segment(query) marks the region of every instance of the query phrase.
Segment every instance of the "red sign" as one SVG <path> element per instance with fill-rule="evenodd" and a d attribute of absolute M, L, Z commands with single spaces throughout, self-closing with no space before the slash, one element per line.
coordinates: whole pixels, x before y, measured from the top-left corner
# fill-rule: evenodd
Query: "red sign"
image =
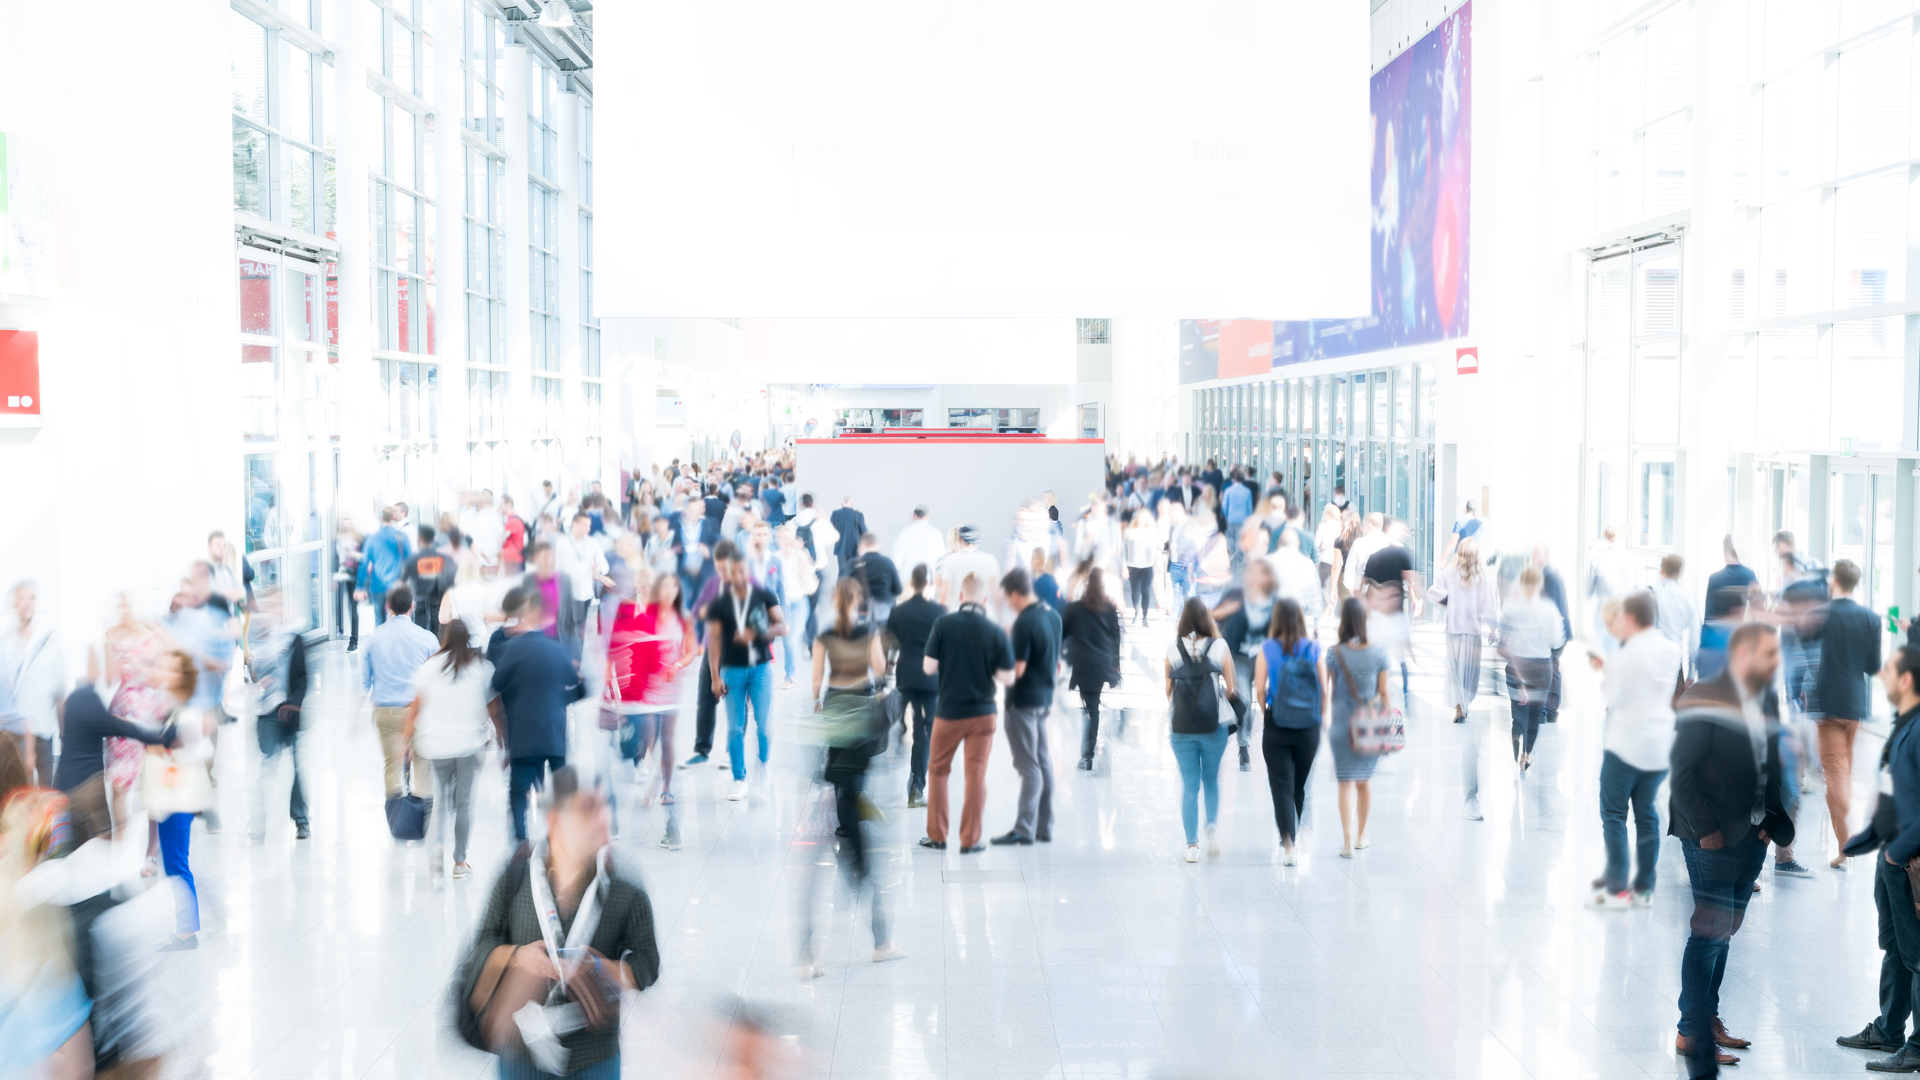
<path fill-rule="evenodd" d="M 40 387 L 37 331 L 0 330 L 0 415 L 40 415 L 42 411 Z"/>
<path fill-rule="evenodd" d="M 1456 349 L 1456 374 L 1477 374 L 1479 367 L 1479 360 L 1477 347 L 1464 347 Z"/>

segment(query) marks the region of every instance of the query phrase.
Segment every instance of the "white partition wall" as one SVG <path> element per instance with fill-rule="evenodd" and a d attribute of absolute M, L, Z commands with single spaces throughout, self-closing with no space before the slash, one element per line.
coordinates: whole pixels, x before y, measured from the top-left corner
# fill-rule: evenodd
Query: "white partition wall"
<path fill-rule="evenodd" d="M 1052 490 L 1065 517 L 1070 517 L 1104 481 L 1105 444 L 1102 440 L 982 439 L 838 439 L 802 440 L 797 443 L 796 480 L 802 493 L 812 493 L 822 514 L 837 508 L 849 494 L 886 551 L 917 505 L 929 506 L 929 520 L 943 531 L 966 524 L 981 529 L 983 549 L 1003 557 L 1019 505 Z"/>

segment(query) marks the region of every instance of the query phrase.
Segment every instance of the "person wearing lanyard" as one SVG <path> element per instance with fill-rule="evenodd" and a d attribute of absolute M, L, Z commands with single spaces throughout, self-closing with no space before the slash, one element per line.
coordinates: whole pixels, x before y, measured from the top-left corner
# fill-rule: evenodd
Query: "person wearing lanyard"
<path fill-rule="evenodd" d="M 566 766 L 553 773 L 546 840 L 521 847 L 494 887 L 463 970 L 458 1028 L 470 1044 L 500 1055 L 499 1075 L 507 1080 L 564 1076 L 587 1080 L 615 1080 L 620 1074 L 618 1007 L 621 990 L 643 991 L 659 979 L 660 961 L 649 898 L 643 889 L 610 866 L 609 813 L 598 790 L 582 789 L 575 769 Z"/>
<path fill-rule="evenodd" d="M 728 799 L 739 802 L 749 794 L 744 743 L 749 704 L 755 721 L 759 762 L 764 769 L 768 759 L 768 725 L 771 719 L 771 640 L 785 636 L 786 626 L 781 606 L 774 595 L 750 582 L 744 551 L 735 546 L 718 564 L 727 588 L 706 609 L 708 662 L 713 690 L 727 706 L 729 724 L 727 746 L 735 786 Z"/>
<path fill-rule="evenodd" d="M 1875 862 L 1874 893 L 1878 917 L 1879 941 L 1884 952 L 1879 985 L 1880 1015 L 1858 1034 L 1838 1037 L 1835 1042 L 1847 1048 L 1890 1052 L 1892 1056 L 1866 1062 L 1867 1070 L 1883 1072 L 1920 1072 L 1920 1024 L 1911 1039 L 1905 1035 L 1908 1020 L 1920 998 L 1920 918 L 1916 914 L 1907 863 L 1920 855 L 1920 734 L 1911 722 L 1920 712 L 1920 648 L 1907 644 L 1896 649 L 1878 673 L 1887 697 L 1897 714 L 1880 760 L 1880 800 L 1866 830 L 1847 843 L 1848 856 L 1883 847 L 1885 852 Z"/>
<path fill-rule="evenodd" d="M 1741 1049 L 1751 1044 L 1730 1034 L 1718 1015 L 1719 989 L 1727 967 L 1730 939 L 1740 926 L 1770 841 L 1790 847 L 1794 834 L 1793 820 L 1783 806 L 1777 699 L 1770 687 L 1779 665 L 1779 642 L 1773 626 L 1753 621 L 1739 625 L 1728 640 L 1728 665 L 1716 678 L 1693 685 L 1678 702 L 1671 766 L 1671 835 L 1680 838 L 1695 903 L 1681 966 L 1680 1017 L 1676 1047 L 1687 1060 L 1690 1078 L 1717 1076 L 1719 1066 L 1739 1060 L 1719 1049 Z"/>

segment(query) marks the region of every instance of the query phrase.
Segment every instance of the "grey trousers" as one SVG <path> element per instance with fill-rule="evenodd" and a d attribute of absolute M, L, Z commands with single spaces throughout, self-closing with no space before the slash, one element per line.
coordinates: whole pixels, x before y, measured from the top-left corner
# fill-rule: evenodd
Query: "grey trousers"
<path fill-rule="evenodd" d="M 435 800 L 439 812 L 432 826 L 436 843 L 444 846 L 446 822 L 450 814 L 454 823 L 454 863 L 466 863 L 471 814 L 472 793 L 480 755 L 474 754 L 463 757 L 431 760 Z"/>
<path fill-rule="evenodd" d="M 1051 709 L 1050 704 L 1030 707 L 1006 706 L 1004 728 L 1012 756 L 1013 766 L 1021 781 L 1016 821 L 1012 831 L 1026 837 L 1044 841 L 1051 839 L 1053 772 L 1047 740 L 1046 722 Z"/>

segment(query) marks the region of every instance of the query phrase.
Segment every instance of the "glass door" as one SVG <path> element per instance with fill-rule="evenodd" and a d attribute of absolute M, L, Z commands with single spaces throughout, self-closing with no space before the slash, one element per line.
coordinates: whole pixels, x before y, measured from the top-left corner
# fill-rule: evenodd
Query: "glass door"
<path fill-rule="evenodd" d="M 1848 558 L 1860 568 L 1861 582 L 1853 598 L 1884 616 L 1894 594 L 1894 473 L 1890 466 L 1847 466 L 1831 470 L 1829 563 Z"/>

